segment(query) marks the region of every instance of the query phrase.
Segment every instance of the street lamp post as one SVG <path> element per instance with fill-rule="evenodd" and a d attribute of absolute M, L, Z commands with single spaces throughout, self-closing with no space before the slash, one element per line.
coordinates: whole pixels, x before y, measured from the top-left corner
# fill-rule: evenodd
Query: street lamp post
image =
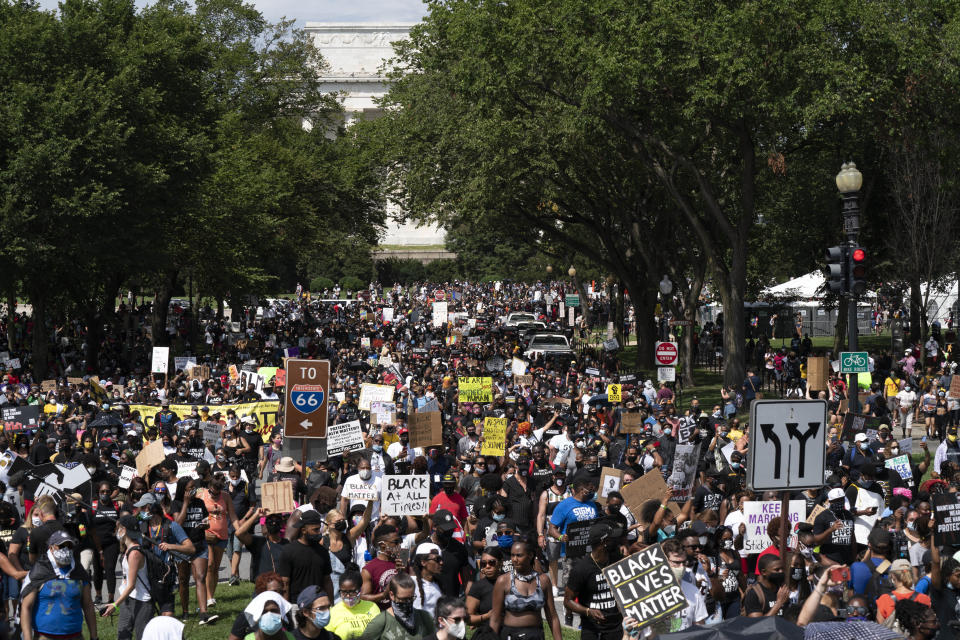
<path fill-rule="evenodd" d="M 843 164 L 835 179 L 837 187 L 842 197 L 842 208 L 844 231 L 847 237 L 848 255 L 851 255 L 857 244 L 860 225 L 859 216 L 859 191 L 862 185 L 862 175 L 853 162 Z M 857 305 L 857 296 L 853 289 L 853 273 L 848 273 L 847 289 L 848 293 L 848 351 L 854 351 L 858 349 Z M 855 413 L 859 412 L 858 386 L 856 382 L 858 374 L 849 374 L 848 385 L 848 408 Z"/>
<path fill-rule="evenodd" d="M 660 331 L 660 337 L 661 341 L 665 341 L 669 338 L 667 327 L 665 314 L 666 310 L 666 298 L 672 293 L 673 285 L 671 281 L 667 275 L 664 275 L 659 284 L 659 288 L 661 295 Z"/>

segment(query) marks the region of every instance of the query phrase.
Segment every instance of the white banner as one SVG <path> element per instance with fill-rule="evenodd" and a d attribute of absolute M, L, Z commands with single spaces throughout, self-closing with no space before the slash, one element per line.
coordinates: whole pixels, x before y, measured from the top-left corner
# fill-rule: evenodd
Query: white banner
<path fill-rule="evenodd" d="M 767 534 L 769 522 L 780 515 L 781 501 L 748 501 L 744 503 L 744 515 L 746 526 L 746 533 L 744 537 L 744 547 L 741 553 L 746 554 L 752 554 L 759 553 L 772 545 L 772 540 Z M 789 500 L 789 527 L 790 535 L 788 544 L 793 548 L 796 544 L 795 527 L 806 515 L 805 500 Z"/>
<path fill-rule="evenodd" d="M 386 402 L 391 402 L 394 398 L 395 390 L 393 386 L 363 383 L 361 389 L 358 408 L 365 411 L 371 411 L 371 403 L 375 401 Z"/>
<path fill-rule="evenodd" d="M 328 457 L 340 455 L 346 452 L 361 450 L 365 447 L 362 432 L 360 420 L 355 420 L 348 422 L 329 426 L 327 432 L 327 453 Z"/>
<path fill-rule="evenodd" d="M 381 502 L 381 515 L 394 516 L 414 516 L 427 514 L 430 506 L 430 490 L 429 475 L 385 475 L 383 479 Z"/>
<path fill-rule="evenodd" d="M 384 307 L 382 310 L 382 323 L 389 323 L 393 321 L 394 317 L 394 309 L 391 307 Z"/>
<path fill-rule="evenodd" d="M 442 301 L 440 302 L 434 302 L 433 304 L 432 323 L 433 327 L 443 327 L 448 321 L 448 316 L 447 301 Z"/>

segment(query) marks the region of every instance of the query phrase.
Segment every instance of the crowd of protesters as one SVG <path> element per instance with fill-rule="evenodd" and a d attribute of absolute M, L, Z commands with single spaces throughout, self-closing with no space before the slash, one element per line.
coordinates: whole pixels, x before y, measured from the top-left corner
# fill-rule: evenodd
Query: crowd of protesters
<path fill-rule="evenodd" d="M 832 413 L 823 485 L 795 493 L 805 511 L 782 547 L 779 517 L 768 522 L 769 547 L 748 553 L 746 503 L 781 499 L 746 487 L 751 432 L 749 404 L 764 395 L 764 372 L 751 371 L 743 384 L 725 388 L 717 405 L 679 404 L 669 386 L 623 369 L 615 350 L 585 348 L 526 358 L 524 344 L 539 328 L 518 329 L 503 321 L 512 312 L 529 312 L 553 334 L 573 335 L 557 308 L 565 296 L 560 285 L 455 284 L 407 288 L 374 286 L 352 301 L 331 301 L 302 294 L 220 318 L 201 314 L 190 369 L 152 375 L 148 310 L 126 302 L 100 348 L 102 368 L 94 372 L 82 360 L 87 333 L 80 323 L 40 329 L 24 315 L 0 327 L 0 351 L 6 354 L 0 409 L 39 405 L 39 423 L 7 428 L 0 438 L 6 481 L 0 511 L 2 589 L 11 636 L 64 639 L 98 636 L 98 622 L 112 616 L 120 639 L 180 638 L 191 625 L 229 625 L 230 639 L 350 639 L 487 638 L 560 640 L 565 625 L 587 640 L 647 637 L 741 617 L 781 616 L 812 631 L 841 622 L 875 623 L 899 638 L 954 638 L 960 614 L 960 552 L 938 536 L 933 502 L 960 486 L 956 399 L 948 398 L 952 369 L 943 348 L 919 365 L 912 350 L 897 362 L 875 363 L 863 411 L 878 428 L 851 433 L 845 417 L 848 389 L 841 377 L 832 374 L 826 389 L 807 388 L 802 351 L 771 355 L 774 371 L 788 370 L 799 399 L 824 397 Z M 285 438 L 282 425 L 283 382 L 275 371 L 255 384 L 241 374 L 276 367 L 292 354 L 331 362 L 328 425 L 360 421 L 363 447 L 340 455 L 301 459 L 299 440 Z M 653 624 L 623 616 L 600 569 L 657 543 L 683 590 L 688 606 Z M 429 514 L 407 516 L 381 515 L 379 501 L 342 496 L 347 483 L 379 493 L 384 475 L 427 474 L 432 492 Z M 442 442 L 414 448 L 407 426 L 412 412 L 426 405 L 442 412 Z M 358 406 L 364 383 L 393 386 L 395 413 L 385 422 Z M 277 513 L 264 508 L 259 486 L 274 479 L 293 482 L 295 510 Z M 226 611 L 216 598 L 221 568 L 232 585 L 254 582 L 254 595 L 242 611 Z M 34 330 L 50 331 L 50 380 L 32 379 L 30 347 Z M 50 491 L 33 479 L 83 466 L 91 480 L 68 491 Z M 623 490 L 651 473 L 666 481 L 664 492 L 628 506 Z M 942 440 L 933 456 L 924 437 L 903 475 L 885 463 L 904 454 L 905 438 L 920 434 Z M 489 401 L 461 400 L 458 378 L 492 377 Z M 485 418 L 507 418 L 504 453 L 490 453 L 484 433 Z M 567 527 L 590 520 L 588 548 L 581 557 L 567 555 Z M 143 450 L 159 440 L 166 458 L 124 478 Z M 169 330 L 176 356 L 183 354 L 185 314 L 172 314 Z M 678 448 L 695 444 L 694 475 L 681 474 Z M 599 487 L 605 468 L 619 472 L 617 491 Z M 435 323 L 433 302 L 447 302 L 447 320 Z M 861 493 L 883 498 L 880 507 L 861 508 Z M 607 396 L 611 383 L 623 389 L 619 403 Z"/>

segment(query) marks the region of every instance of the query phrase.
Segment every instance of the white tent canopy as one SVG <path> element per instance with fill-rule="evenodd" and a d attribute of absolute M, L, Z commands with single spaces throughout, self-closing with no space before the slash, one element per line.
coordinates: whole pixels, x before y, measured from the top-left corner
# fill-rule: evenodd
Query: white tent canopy
<path fill-rule="evenodd" d="M 815 271 L 771 287 L 766 288 L 762 291 L 762 295 L 766 296 L 783 297 L 792 297 L 800 299 L 807 299 L 819 297 L 823 292 L 823 288 L 825 281 L 825 277 L 821 271 Z"/>

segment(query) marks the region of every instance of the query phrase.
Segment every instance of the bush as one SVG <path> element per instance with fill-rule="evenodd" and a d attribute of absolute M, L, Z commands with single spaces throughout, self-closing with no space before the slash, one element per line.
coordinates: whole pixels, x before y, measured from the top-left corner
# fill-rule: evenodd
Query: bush
<path fill-rule="evenodd" d="M 428 281 L 439 283 L 450 282 L 460 278 L 460 273 L 459 266 L 456 259 L 442 259 L 433 261 L 425 265 L 425 277 Z"/>
<path fill-rule="evenodd" d="M 310 291 L 315 293 L 330 289 L 334 286 L 334 282 L 329 278 L 322 276 L 317 276 L 310 281 Z"/>
<path fill-rule="evenodd" d="M 392 286 L 398 283 L 404 285 L 408 285 L 425 279 L 425 268 L 418 260 L 408 259 L 389 258 L 376 263 L 378 281 L 385 286 Z"/>
<path fill-rule="evenodd" d="M 356 292 L 366 288 L 369 284 L 354 276 L 346 276 L 341 279 L 341 285 L 343 290 L 347 291 Z"/>

